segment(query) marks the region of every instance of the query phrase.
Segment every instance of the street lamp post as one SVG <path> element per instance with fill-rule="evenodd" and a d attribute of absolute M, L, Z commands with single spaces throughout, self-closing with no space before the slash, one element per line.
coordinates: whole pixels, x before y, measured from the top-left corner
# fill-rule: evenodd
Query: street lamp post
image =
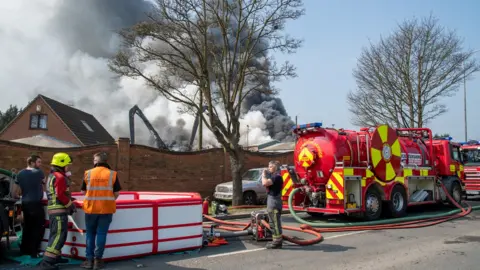
<path fill-rule="evenodd" d="M 464 82 L 464 125 L 465 131 L 464 129 L 465 137 L 465 142 L 468 141 L 467 126 L 467 106 L 466 89 L 466 75 L 465 68 L 464 70 L 464 74 L 463 78 Z M 471 53 L 473 54 L 479 52 L 480 52 L 480 50 L 476 50 Z M 464 61 L 462 64 L 463 68 L 464 68 Z"/>

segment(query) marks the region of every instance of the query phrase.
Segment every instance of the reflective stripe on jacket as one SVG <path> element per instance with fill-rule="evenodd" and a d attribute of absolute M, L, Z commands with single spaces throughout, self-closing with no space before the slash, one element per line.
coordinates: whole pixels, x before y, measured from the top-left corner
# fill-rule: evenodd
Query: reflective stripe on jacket
<path fill-rule="evenodd" d="M 86 193 L 83 202 L 83 209 L 86 214 L 112 214 L 116 212 L 116 203 L 113 190 L 113 187 L 117 178 L 117 172 L 104 167 L 99 166 L 85 172 L 84 180 L 86 185 Z"/>
<path fill-rule="evenodd" d="M 62 173 L 58 171 L 53 170 L 48 176 L 46 184 L 46 190 L 48 202 L 47 210 L 49 211 L 62 212 L 66 212 L 67 208 L 71 205 L 71 195 L 69 189 L 70 184 L 68 178 Z M 60 192 L 60 194 L 57 193 Z"/>

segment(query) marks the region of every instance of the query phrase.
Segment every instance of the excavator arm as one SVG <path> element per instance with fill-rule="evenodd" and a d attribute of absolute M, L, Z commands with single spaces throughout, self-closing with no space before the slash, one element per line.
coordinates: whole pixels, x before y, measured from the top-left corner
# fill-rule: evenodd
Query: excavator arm
<path fill-rule="evenodd" d="M 199 123 L 200 117 L 200 115 L 196 115 L 198 116 L 196 117 L 192 128 L 192 131 L 189 144 L 189 150 L 191 150 L 193 146 L 193 143 L 195 139 Z M 203 106 L 202 111 L 203 114 L 208 108 L 208 106 Z"/>
<path fill-rule="evenodd" d="M 143 121 L 148 129 L 151 131 L 155 138 L 156 142 L 157 148 L 166 150 L 170 150 L 168 148 L 154 128 L 143 113 L 140 108 L 136 105 L 135 105 L 130 109 L 129 113 L 130 133 L 130 140 L 133 145 L 135 142 L 134 121 L 134 117 L 136 113 Z"/>

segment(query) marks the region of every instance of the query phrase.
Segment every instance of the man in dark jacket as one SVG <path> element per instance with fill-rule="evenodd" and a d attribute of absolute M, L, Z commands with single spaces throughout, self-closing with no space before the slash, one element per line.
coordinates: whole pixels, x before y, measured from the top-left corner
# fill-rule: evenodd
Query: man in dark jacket
<path fill-rule="evenodd" d="M 262 179 L 262 183 L 267 189 L 267 211 L 269 215 L 270 227 L 272 231 L 273 241 L 267 244 L 266 248 L 271 249 L 275 249 L 282 248 L 282 242 L 283 238 L 282 233 L 281 217 L 282 207 L 281 192 L 283 184 L 283 179 L 279 173 L 280 167 L 280 163 L 277 161 L 270 161 L 269 163 L 268 170 L 263 171 Z"/>
<path fill-rule="evenodd" d="M 58 269 L 57 263 L 65 262 L 61 258 L 61 251 L 67 238 L 68 232 L 68 215 L 72 215 L 75 211 L 75 205 L 72 200 L 69 187 L 70 185 L 70 181 L 69 176 L 71 175 L 69 168 L 72 163 L 71 157 L 65 153 L 57 153 L 53 156 L 51 164 L 53 168 L 47 179 L 46 187 L 48 202 L 47 210 L 49 217 L 49 228 L 50 232 L 48 245 L 45 251 L 42 262 L 40 264 L 40 269 L 49 270 L 54 270 Z"/>
<path fill-rule="evenodd" d="M 17 199 L 21 195 L 23 218 L 22 240 L 20 246 L 21 253 L 25 255 L 29 255 L 33 258 L 37 258 L 40 245 L 44 235 L 45 213 L 42 201 L 44 194 L 45 175 L 40 168 L 41 164 L 41 158 L 37 155 L 31 155 L 27 160 L 27 168 L 20 171 L 15 180 L 14 190 L 14 195 Z"/>

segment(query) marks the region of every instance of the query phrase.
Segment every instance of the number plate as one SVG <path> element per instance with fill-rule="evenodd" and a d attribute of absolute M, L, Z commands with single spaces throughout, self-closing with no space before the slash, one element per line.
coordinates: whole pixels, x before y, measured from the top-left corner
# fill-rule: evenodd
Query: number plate
<path fill-rule="evenodd" d="M 466 191 L 467 194 L 472 195 L 480 195 L 480 191 Z"/>

